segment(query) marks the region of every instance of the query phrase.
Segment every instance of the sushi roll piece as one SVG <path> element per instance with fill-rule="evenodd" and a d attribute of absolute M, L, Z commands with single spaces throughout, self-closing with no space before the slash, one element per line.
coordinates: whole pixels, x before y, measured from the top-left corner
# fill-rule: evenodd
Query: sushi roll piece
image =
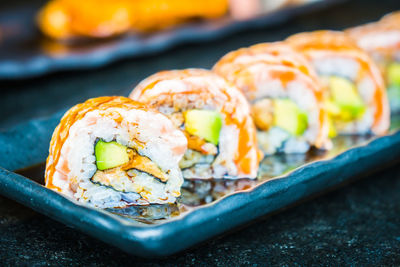
<path fill-rule="evenodd" d="M 188 149 L 179 164 L 182 170 L 185 179 L 236 178 L 256 178 L 259 163 L 263 154 L 257 149 L 256 132 L 250 113 L 250 108 L 243 94 L 236 88 L 229 84 L 222 78 L 210 71 L 201 69 L 187 69 L 183 70 L 164 71 L 154 74 L 143 81 L 130 93 L 130 98 L 145 103 L 167 115 L 185 135 L 188 141 Z"/>
<path fill-rule="evenodd" d="M 215 72 L 234 84 L 244 93 L 251 105 L 253 119 L 257 128 L 257 137 L 260 148 L 267 154 L 272 154 L 280 152 L 287 153 L 305 153 L 312 147 L 328 149 L 332 146 L 328 137 L 329 127 L 327 114 L 323 107 L 322 87 L 315 73 L 305 57 L 283 42 L 256 44 L 248 48 L 243 48 L 229 53 L 219 60 L 213 68 Z"/>
<path fill-rule="evenodd" d="M 43 34 L 53 39 L 66 41 L 84 37 L 97 38 L 105 38 L 119 35 L 128 31 L 131 27 L 132 15 L 127 2 L 123 0 L 107 1 L 109 0 L 87 0 L 83 1 L 75 0 L 51 0 L 38 12 L 37 19 L 37 23 Z"/>
<path fill-rule="evenodd" d="M 379 21 L 348 29 L 346 32 L 350 35 L 357 44 L 371 56 L 381 69 L 384 75 L 386 84 L 390 107 L 393 113 L 400 113 L 400 12 L 396 12 L 385 16 Z"/>
<path fill-rule="evenodd" d="M 45 178 L 46 187 L 82 202 L 102 208 L 115 208 L 138 204 L 143 205 L 154 203 L 162 204 L 175 202 L 176 198 L 180 196 L 180 190 L 183 180 L 178 164 L 186 150 L 187 142 L 185 137 L 173 124 L 167 117 L 158 112 L 128 98 L 122 97 L 101 97 L 88 100 L 71 108 L 63 117 L 53 133 L 46 165 Z"/>
<path fill-rule="evenodd" d="M 237 20 L 246 20 L 251 19 L 258 16 L 267 14 L 284 8 L 289 6 L 293 4 L 291 0 L 272 0 L 274 1 L 268 0 L 229 0 L 229 10 L 230 16 Z"/>
<path fill-rule="evenodd" d="M 194 18 L 212 19 L 224 16 L 228 10 L 228 0 L 192 0 L 190 1 L 180 0 L 86 0 L 82 1 L 78 0 L 51 0 L 38 12 L 37 19 L 37 23 L 41 31 L 48 37 L 57 40 L 70 42 L 71 41 L 89 38 L 108 38 L 121 35 L 132 30 L 142 32 L 150 32 L 174 26 Z"/>
<path fill-rule="evenodd" d="M 385 133 L 388 129 L 390 122 L 390 111 L 384 83 L 380 70 L 367 53 L 358 47 L 356 43 L 344 32 L 334 31 L 315 31 L 317 32 L 302 33 L 291 36 L 287 40 L 293 47 L 304 54 L 314 67 L 321 80 L 325 86 L 324 94 L 325 106 L 332 119 L 337 132 L 343 134 L 375 134 L 380 135 Z"/>

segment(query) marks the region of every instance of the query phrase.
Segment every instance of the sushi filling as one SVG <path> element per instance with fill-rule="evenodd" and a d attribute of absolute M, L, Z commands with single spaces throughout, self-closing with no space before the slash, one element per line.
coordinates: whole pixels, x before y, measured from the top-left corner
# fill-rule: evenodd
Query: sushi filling
<path fill-rule="evenodd" d="M 182 130 L 186 137 L 188 142 L 188 148 L 179 164 L 180 167 L 185 178 L 202 178 L 223 177 L 227 174 L 227 170 L 222 166 L 215 162 L 219 152 L 219 142 L 222 125 L 222 117 L 220 113 L 214 110 L 196 109 L 188 109 L 190 110 L 175 112 L 169 115 L 174 124 Z"/>
<path fill-rule="evenodd" d="M 140 194 L 146 193 L 146 189 L 142 185 L 142 180 L 146 180 L 150 182 L 166 183 L 168 180 L 168 174 L 163 172 L 158 166 L 147 157 L 140 155 L 135 149 L 124 146 L 116 142 L 117 141 L 106 142 L 102 140 L 98 140 L 95 145 L 95 154 L 97 170 L 91 179 L 90 179 L 92 183 L 108 187 L 120 192 L 124 192 Z"/>
<path fill-rule="evenodd" d="M 360 120 L 364 115 L 366 110 L 366 106 L 364 102 L 357 89 L 356 84 L 349 80 L 349 79 L 337 76 L 330 76 L 321 78 L 325 81 L 329 88 L 327 97 L 325 101 L 325 106 L 327 110 L 331 120 L 330 125 L 329 136 L 332 137 L 336 136 L 336 129 L 341 130 L 345 128 L 348 123 Z"/>
<path fill-rule="evenodd" d="M 303 136 L 308 127 L 308 114 L 303 110 L 293 101 L 287 98 L 278 98 L 274 99 L 268 98 L 264 98 L 256 101 L 252 106 L 252 116 L 257 129 L 257 136 L 260 148 L 266 154 L 272 154 L 281 152 L 288 153 L 306 153 L 309 149 L 309 145 Z"/>
<path fill-rule="evenodd" d="M 316 59 L 313 62 L 321 81 L 326 88 L 324 98 L 325 99 L 324 106 L 329 115 L 330 123 L 330 130 L 329 128 L 330 137 L 334 137 L 336 133 L 345 134 L 369 134 L 374 121 L 374 112 L 373 108 L 366 104 L 374 101 L 375 90 L 376 86 L 372 78 L 363 70 L 360 62 L 351 58 L 339 57 L 328 57 L 330 58 Z"/>
<path fill-rule="evenodd" d="M 386 71 L 386 79 L 388 87 L 388 97 L 391 109 L 395 112 L 399 112 L 400 110 L 400 62 L 392 62 L 387 66 Z"/>

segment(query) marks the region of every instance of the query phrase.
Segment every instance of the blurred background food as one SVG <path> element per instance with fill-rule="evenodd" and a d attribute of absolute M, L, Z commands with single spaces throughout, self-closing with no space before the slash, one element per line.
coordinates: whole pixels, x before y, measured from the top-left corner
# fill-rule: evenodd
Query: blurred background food
<path fill-rule="evenodd" d="M 325 1 L 323 0 L 247 0 L 249 1 L 243 0 L 229 0 L 229 11 L 231 16 L 235 19 L 240 20 L 253 18 L 255 16 L 268 13 L 285 7 L 292 6 L 300 5 L 320 1 Z"/>
<path fill-rule="evenodd" d="M 348 0 L 180 0 L 88 0 L 84 1 L 72 0 L 34 0 L 27 2 L 23 0 L 16 0 L 9 4 L 0 3 L 0 64 L 0 79 L 12 80 L 39 76 L 47 73 L 67 70 L 97 68 L 121 59 L 150 55 L 178 45 L 205 42 L 220 39 L 237 32 L 242 32 L 261 27 L 273 27 L 301 14 L 307 14 L 339 4 Z"/>
<path fill-rule="evenodd" d="M 131 29 L 138 31 L 152 31 L 172 26 L 191 18 L 214 18 L 222 16 L 227 12 L 228 5 L 227 0 L 193 0 L 189 1 L 179 0 L 119 0 L 115 1 L 105 0 L 88 0 L 84 1 L 74 0 L 52 0 L 43 7 L 38 14 L 38 24 L 43 33 L 48 36 L 55 39 L 66 39 L 78 36 L 101 38 L 113 36 L 126 32 Z"/>
<path fill-rule="evenodd" d="M 392 113 L 400 113 L 400 31 L 400 11 L 396 11 L 388 14 L 378 21 L 354 27 L 345 31 L 357 42 L 357 45 L 370 54 L 370 55 L 378 65 L 380 68 L 386 83 L 389 101 Z"/>
<path fill-rule="evenodd" d="M 74 0 L 50 0 L 39 12 L 37 18 L 38 26 L 45 35 L 54 39 L 63 40 L 79 37 L 83 37 L 102 38 L 114 36 L 127 32 L 131 30 L 141 32 L 151 32 L 176 25 L 192 19 L 213 19 L 227 15 L 238 20 L 244 20 L 248 19 L 289 6 L 304 4 L 316 1 L 304 0 L 193 0 L 188 1 L 182 0 L 118 0 L 114 1 L 106 0 L 88 0 L 84 1 Z"/>

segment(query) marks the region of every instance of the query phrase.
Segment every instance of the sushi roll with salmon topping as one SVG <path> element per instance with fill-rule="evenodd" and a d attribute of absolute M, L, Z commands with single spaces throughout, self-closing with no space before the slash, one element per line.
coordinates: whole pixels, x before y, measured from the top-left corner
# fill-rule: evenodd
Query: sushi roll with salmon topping
<path fill-rule="evenodd" d="M 324 93 L 325 105 L 336 129 L 338 133 L 345 134 L 373 134 L 380 135 L 385 133 L 388 129 L 390 122 L 390 111 L 384 83 L 382 76 L 378 67 L 372 60 L 366 52 L 359 48 L 355 42 L 344 32 L 334 31 L 315 31 L 317 32 L 302 33 L 291 36 L 287 40 L 293 47 L 304 54 L 314 67 L 325 87 Z"/>
<path fill-rule="evenodd" d="M 400 112 L 400 12 L 396 12 L 384 16 L 380 21 L 371 23 L 348 29 L 346 32 L 356 41 L 359 47 L 366 51 L 371 56 L 381 69 L 384 75 L 391 111 L 395 113 Z"/>
<path fill-rule="evenodd" d="M 305 153 L 313 146 L 317 148 L 329 149 L 332 145 L 328 137 L 329 127 L 327 114 L 323 107 L 322 87 L 313 69 L 302 55 L 283 42 L 257 44 L 248 48 L 243 48 L 229 53 L 219 60 L 213 68 L 215 72 L 234 84 L 243 92 L 251 104 L 253 119 L 257 127 L 257 134 L 259 146 L 265 154 L 284 153 Z"/>
<path fill-rule="evenodd" d="M 162 204 L 175 202 L 176 198 L 180 196 L 180 189 L 183 182 L 182 174 L 178 164 L 186 151 L 187 143 L 185 136 L 180 132 L 166 116 L 137 102 L 125 97 L 101 97 L 91 99 L 75 106 L 66 112 L 53 134 L 46 165 L 45 178 L 46 187 L 85 203 L 102 208 L 114 208 L 137 204 L 142 205 L 154 203 Z"/>
<path fill-rule="evenodd" d="M 210 71 L 201 69 L 187 69 L 183 70 L 164 71 L 154 74 L 143 81 L 130 93 L 130 98 L 145 103 L 167 115 L 185 135 L 188 141 L 188 149 L 179 164 L 182 170 L 185 179 L 236 178 L 256 178 L 259 163 L 263 154 L 257 149 L 256 132 L 250 113 L 250 108 L 243 94 L 236 88 L 229 84 L 222 78 Z"/>

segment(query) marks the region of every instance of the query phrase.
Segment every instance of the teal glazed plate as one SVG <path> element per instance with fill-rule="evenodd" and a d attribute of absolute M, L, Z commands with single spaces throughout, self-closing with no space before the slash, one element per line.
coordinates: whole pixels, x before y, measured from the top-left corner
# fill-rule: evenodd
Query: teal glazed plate
<path fill-rule="evenodd" d="M 5 196 L 63 223 L 119 248 L 129 253 L 144 257 L 161 257 L 176 253 L 255 219 L 286 207 L 299 201 L 347 182 L 352 178 L 393 163 L 400 159 L 400 143 L 399 118 L 392 118 L 392 130 L 388 135 L 380 137 L 364 136 L 366 137 L 342 136 L 334 139 L 335 149 L 328 152 L 312 151 L 305 155 L 279 155 L 267 157 L 261 162 L 259 177 L 255 180 L 246 179 L 232 180 L 198 180 L 186 181 L 182 190 L 182 195 L 176 205 L 133 206 L 125 209 L 110 209 L 104 210 L 91 207 L 67 198 L 44 187 L 44 165 L 52 132 L 61 118 L 61 112 L 51 117 L 31 121 L 4 132 L 0 132 L 0 146 L 3 150 L 0 154 L 0 193 Z"/>

